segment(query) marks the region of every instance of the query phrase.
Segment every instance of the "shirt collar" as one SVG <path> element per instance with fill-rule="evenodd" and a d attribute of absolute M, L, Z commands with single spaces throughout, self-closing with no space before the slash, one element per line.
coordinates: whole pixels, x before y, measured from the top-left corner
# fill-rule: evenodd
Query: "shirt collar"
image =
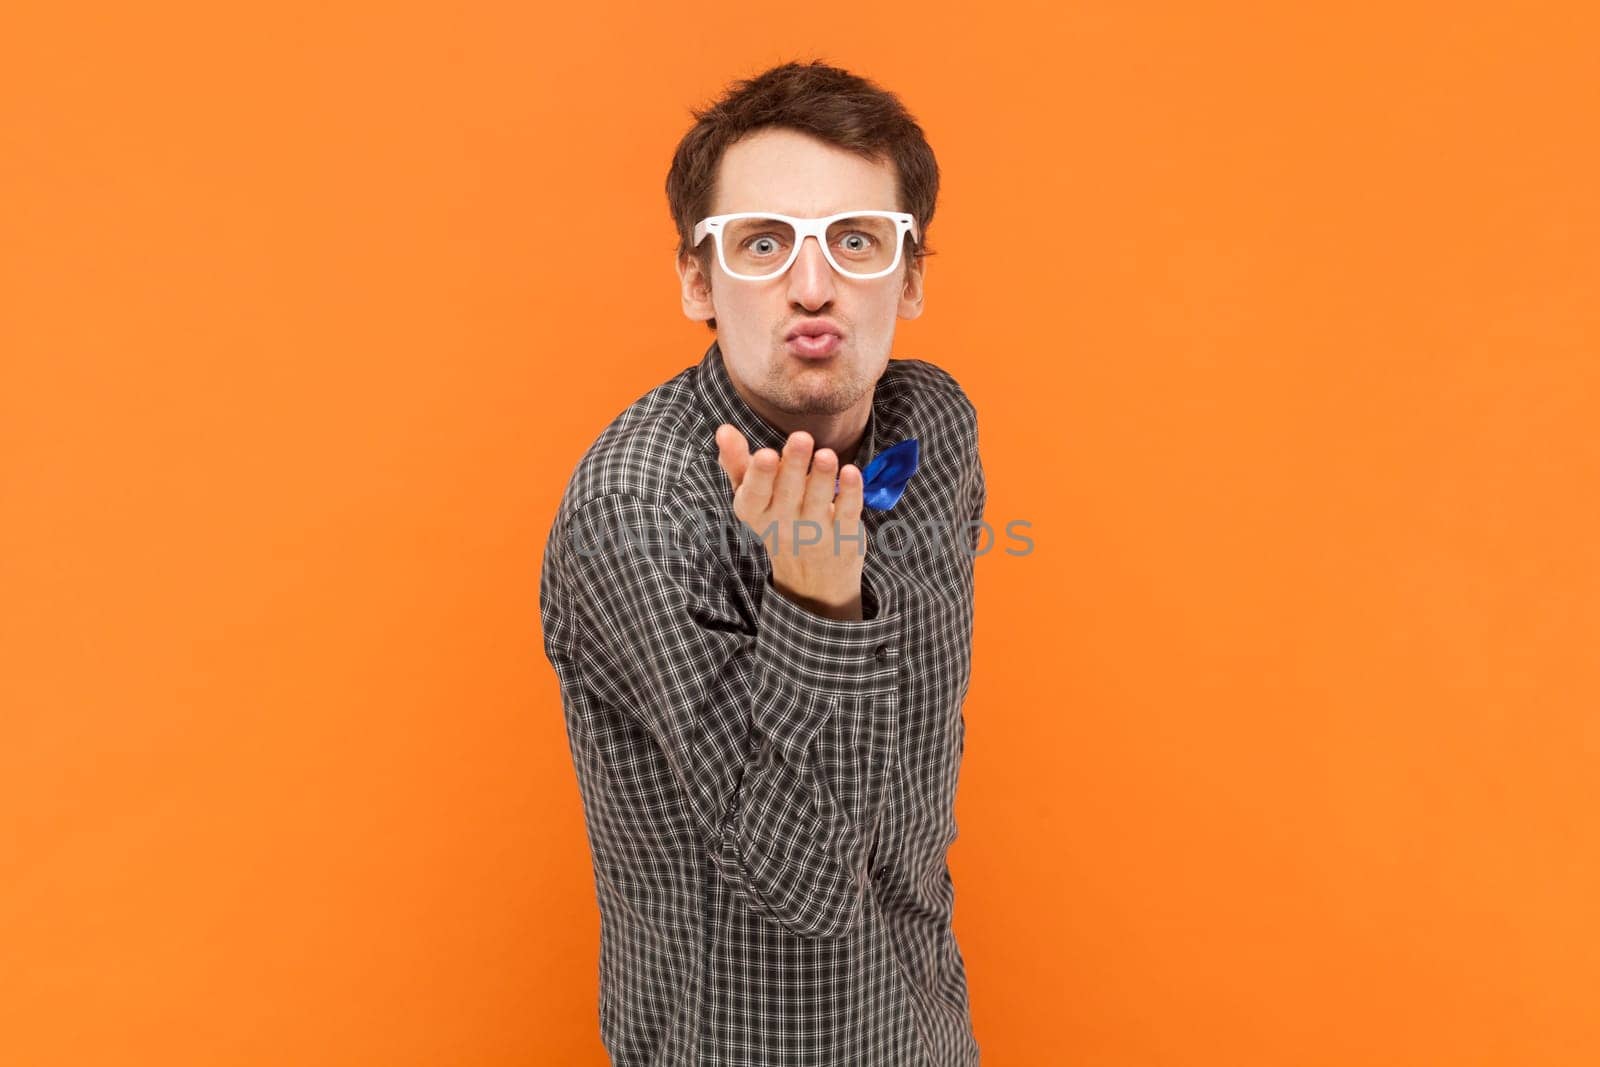
<path fill-rule="evenodd" d="M 697 374 L 699 394 L 713 431 L 710 447 L 715 454 L 714 428 L 724 422 L 733 424 L 746 438 L 752 453 L 763 447 L 770 447 L 781 453 L 789 435 L 774 426 L 748 405 L 736 390 L 729 376 L 718 341 L 713 341 L 701 360 Z M 877 453 L 877 434 L 881 420 L 877 411 L 881 389 L 875 387 L 874 400 L 856 458 L 844 460 L 863 470 Z"/>

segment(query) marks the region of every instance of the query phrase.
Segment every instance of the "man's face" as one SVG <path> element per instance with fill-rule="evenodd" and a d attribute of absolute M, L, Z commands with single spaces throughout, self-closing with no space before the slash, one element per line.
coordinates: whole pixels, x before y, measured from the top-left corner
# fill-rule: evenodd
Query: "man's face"
<path fill-rule="evenodd" d="M 872 388 L 890 358 L 896 318 L 917 318 L 922 306 L 922 270 L 905 254 L 897 271 L 878 279 L 860 280 L 841 276 L 827 263 L 815 238 L 806 238 L 791 269 L 779 277 L 754 282 L 727 276 L 713 251 L 709 279 L 691 255 L 678 262 L 685 314 L 698 322 L 716 318 L 718 341 L 731 377 L 760 400 L 753 405 L 772 422 L 773 411 L 793 415 L 840 414 L 858 408 L 864 419 Z M 762 211 L 812 218 L 853 210 L 900 210 L 892 161 L 873 162 L 786 127 L 762 129 L 729 146 L 720 163 L 711 214 Z M 822 319 L 837 327 L 843 339 L 828 359 L 804 358 L 791 349 L 786 337 L 797 324 Z M 715 236 L 706 237 L 707 252 Z"/>

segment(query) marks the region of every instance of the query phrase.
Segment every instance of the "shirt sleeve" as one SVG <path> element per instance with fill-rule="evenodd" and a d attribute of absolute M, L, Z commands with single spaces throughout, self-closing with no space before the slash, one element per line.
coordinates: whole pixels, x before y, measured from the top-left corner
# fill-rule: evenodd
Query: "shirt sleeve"
<path fill-rule="evenodd" d="M 766 581 L 752 631 L 730 591 L 737 578 L 705 537 L 687 537 L 664 506 L 613 492 L 587 501 L 557 533 L 556 564 L 549 572 L 570 609 L 574 675 L 608 703 L 637 720 L 659 746 L 720 876 L 756 909 L 795 934 L 816 939 L 841 936 L 859 922 L 869 854 L 897 726 L 902 617 L 888 592 L 863 578 L 863 620 L 832 620 L 807 611 Z M 619 762 L 611 769 L 624 776 L 631 766 Z"/>
<path fill-rule="evenodd" d="M 969 403 L 967 415 L 967 435 L 972 456 L 968 476 L 968 517 L 972 552 L 978 552 L 984 540 L 982 521 L 986 504 L 986 486 L 983 466 L 978 446 L 978 433 L 976 412 Z"/>
<path fill-rule="evenodd" d="M 973 482 L 972 501 L 969 514 L 971 547 L 974 554 L 979 551 L 985 538 L 982 523 L 986 504 L 986 488 L 981 457 L 974 456 L 972 478 Z"/>

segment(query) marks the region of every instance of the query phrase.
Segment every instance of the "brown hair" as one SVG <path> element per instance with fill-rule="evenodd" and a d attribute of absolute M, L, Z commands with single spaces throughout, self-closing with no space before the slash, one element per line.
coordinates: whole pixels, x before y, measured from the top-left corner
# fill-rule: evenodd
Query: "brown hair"
<path fill-rule="evenodd" d="M 935 253 L 925 239 L 937 200 L 940 169 L 921 128 L 896 95 L 846 71 L 816 60 L 809 63 L 788 62 L 729 86 L 722 98 L 708 107 L 690 111 L 695 121 L 677 146 L 666 180 L 666 196 L 679 235 L 677 255 L 694 254 L 708 278 L 714 253 L 710 237 L 697 248 L 691 245 L 695 224 L 709 213 L 719 166 L 726 148 L 746 135 L 764 127 L 785 127 L 810 135 L 874 162 L 891 159 L 896 169 L 899 208 L 916 218 L 920 240 L 907 236 L 907 263 Z M 715 332 L 715 318 L 706 323 Z"/>

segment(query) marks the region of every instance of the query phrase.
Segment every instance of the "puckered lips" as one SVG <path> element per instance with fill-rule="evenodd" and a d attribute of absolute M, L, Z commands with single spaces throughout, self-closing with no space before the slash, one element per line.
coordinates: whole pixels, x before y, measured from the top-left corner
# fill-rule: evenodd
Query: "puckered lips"
<path fill-rule="evenodd" d="M 786 336 L 786 343 L 790 352 L 804 359 L 824 359 L 832 355 L 842 343 L 843 337 L 842 328 L 832 321 L 825 319 L 814 319 L 797 323 Z"/>

